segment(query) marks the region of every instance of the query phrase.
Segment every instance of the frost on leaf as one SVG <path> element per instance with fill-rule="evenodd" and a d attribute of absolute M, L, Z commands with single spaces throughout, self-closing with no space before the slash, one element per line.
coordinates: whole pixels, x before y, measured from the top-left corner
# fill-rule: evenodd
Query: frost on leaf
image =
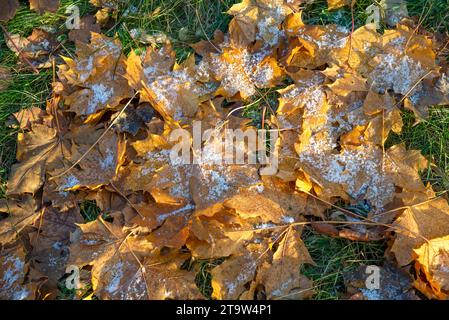
<path fill-rule="evenodd" d="M 7 300 L 31 300 L 35 298 L 36 286 L 31 283 L 25 283 L 26 273 L 27 275 L 28 265 L 25 261 L 26 252 L 22 246 L 16 244 L 14 247 L 2 249 L 0 252 L 0 298 Z"/>
<path fill-rule="evenodd" d="M 132 90 L 127 84 L 126 78 L 124 80 L 125 68 L 125 59 L 122 53 L 121 44 L 117 41 L 96 33 L 92 33 L 92 38 L 90 44 L 79 44 L 76 52 L 77 56 L 75 59 L 68 58 L 64 58 L 66 65 L 60 66 L 59 74 L 62 81 L 66 83 L 65 102 L 69 106 L 71 111 L 76 112 L 77 115 L 87 117 L 110 108 L 114 108 L 118 106 L 121 100 L 128 98 L 132 96 Z"/>
<path fill-rule="evenodd" d="M 222 263 L 210 270 L 213 299 L 307 299 L 314 295 L 314 283 L 300 272 L 304 265 L 314 264 L 303 240 L 302 225 L 311 225 L 317 232 L 354 241 L 389 240 L 386 254 L 396 267 L 414 265 L 413 286 L 430 298 L 447 298 L 447 237 L 449 233 L 449 207 L 445 198 L 423 183 L 421 172 L 433 165 L 416 150 L 408 150 L 405 145 L 386 146 L 390 132 L 401 134 L 403 107 L 411 110 L 419 117 L 427 117 L 429 105 L 445 105 L 448 101 L 448 70 L 440 58 L 437 39 L 406 20 L 379 35 L 369 24 L 353 31 L 334 25 L 307 25 L 301 18 L 300 6 L 311 1 L 293 0 L 246 0 L 229 8 L 232 18 L 227 33 L 216 31 L 213 39 L 192 44 L 195 53 L 181 62 L 167 38 L 142 51 L 131 51 L 126 57 L 120 41 L 92 32 L 90 42 L 76 41 L 76 54 L 58 66 L 58 81 L 44 111 L 34 107 L 16 113 L 17 143 L 16 163 L 11 167 L 5 199 L 0 202 L 0 297 L 7 299 L 55 298 L 67 265 L 80 267 L 84 283 L 92 283 L 93 295 L 100 299 L 202 299 L 196 283 L 197 261 L 219 259 Z M 250 149 L 249 141 L 227 140 L 230 132 L 251 133 L 257 126 L 270 129 L 269 154 L 277 155 L 278 165 L 270 177 L 261 172 L 267 166 L 254 156 L 265 151 L 265 141 Z M 45 66 L 52 43 L 43 32 L 34 31 L 30 38 L 14 37 L 23 52 Z M 400 297 L 416 298 L 399 292 L 412 284 L 397 282 L 397 271 L 384 267 L 382 272 L 391 288 L 377 293 L 359 288 L 363 298 Z M 236 111 L 246 109 L 248 104 L 262 112 L 264 121 L 253 125 Z M 103 9 L 95 16 L 102 24 L 119 1 L 90 1 Z M 96 29 L 92 17 L 88 17 L 81 33 L 71 38 L 88 38 L 88 29 Z M 347 5 L 349 1 L 328 1 L 331 8 Z M 174 138 L 181 128 L 187 137 L 180 149 L 181 138 Z M 278 99 L 267 100 L 268 94 L 278 94 Z M 45 1 L 37 1 L 43 10 Z M 245 156 L 237 159 L 237 151 Z"/>
<path fill-rule="evenodd" d="M 197 67 L 194 62 L 194 57 L 190 56 L 187 60 L 180 65 L 176 63 L 174 52 L 170 44 L 167 44 L 158 50 L 149 47 L 144 58 L 140 58 L 136 53 L 132 52 L 126 62 L 127 78 L 131 87 L 137 90 L 142 89 L 142 93 L 144 100 L 150 102 L 156 110 L 165 118 L 169 118 L 179 121 L 185 121 L 186 118 L 192 118 L 196 113 L 199 103 L 207 99 L 208 94 L 213 93 L 213 87 L 207 83 L 207 79 L 202 79 Z"/>

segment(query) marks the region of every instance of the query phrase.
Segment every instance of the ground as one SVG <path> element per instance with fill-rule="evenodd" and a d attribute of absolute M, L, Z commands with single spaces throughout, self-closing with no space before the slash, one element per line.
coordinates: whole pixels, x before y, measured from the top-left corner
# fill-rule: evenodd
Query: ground
<path fill-rule="evenodd" d="M 216 29 L 225 30 L 230 18 L 225 12 L 235 1 L 227 0 L 133 0 L 121 2 L 116 18 L 116 24 L 111 29 L 103 31 L 110 36 L 117 36 L 124 45 L 125 54 L 140 45 L 130 37 L 130 29 L 140 28 L 151 34 L 159 32 L 169 36 L 177 53 L 177 58 L 182 61 L 192 50 L 189 45 L 202 39 L 210 38 Z M 317 266 L 307 267 L 301 272 L 315 280 L 316 299 L 339 299 L 343 290 L 343 273 L 361 264 L 381 264 L 386 243 L 361 243 L 329 238 L 307 229 L 303 238 Z M 8 127 L 8 120 L 12 113 L 32 106 L 45 107 L 46 99 L 50 97 L 53 69 L 42 70 L 37 74 L 17 68 L 17 57 L 7 48 L 3 32 L 0 36 L 0 66 L 11 68 L 13 75 L 12 83 L 8 89 L 0 92 L 0 197 L 4 197 L 8 172 L 15 159 L 16 130 Z M 435 107 L 430 109 L 430 117 L 416 124 L 416 120 L 411 112 L 403 112 L 404 127 L 402 135 L 391 135 L 387 141 L 389 145 L 404 142 L 408 148 L 421 150 L 434 163 L 422 174 L 424 182 L 429 182 L 440 194 L 449 191 L 449 108 Z M 14 19 L 4 25 L 9 32 L 27 36 L 38 26 L 52 27 L 61 31 L 64 51 L 73 52 L 73 44 L 67 39 L 63 16 L 67 7 L 72 4 L 78 5 L 82 15 L 97 12 L 88 0 L 61 0 L 61 6 L 56 14 L 45 14 L 41 16 L 29 10 L 25 1 L 21 1 L 21 7 Z M 304 16 L 307 23 L 321 24 L 336 23 L 350 28 L 353 14 L 356 28 L 364 24 L 366 19 L 365 9 L 374 1 L 368 0 L 356 0 L 352 13 L 350 7 L 328 12 L 326 0 L 316 0 L 313 4 L 305 6 Z M 441 0 L 408 0 L 408 10 L 411 15 L 419 16 L 424 27 L 432 31 L 447 32 L 449 28 L 449 2 Z M 244 114 L 255 119 L 255 123 L 259 123 L 261 101 L 268 102 L 274 107 L 276 103 L 275 88 L 263 93 L 264 99 L 256 96 Z M 205 295 L 210 296 L 211 292 L 209 270 L 220 261 L 199 261 L 198 286 Z M 87 202 L 81 205 L 86 221 L 94 220 L 101 211 L 91 202 Z M 71 292 L 62 288 L 61 298 L 69 296 Z"/>

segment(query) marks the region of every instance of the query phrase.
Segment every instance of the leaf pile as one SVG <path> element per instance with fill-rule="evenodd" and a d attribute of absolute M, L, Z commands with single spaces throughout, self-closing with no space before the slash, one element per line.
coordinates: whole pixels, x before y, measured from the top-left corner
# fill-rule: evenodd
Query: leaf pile
<path fill-rule="evenodd" d="M 302 226 L 312 223 L 316 230 L 337 237 L 361 241 L 390 239 L 386 255 L 399 267 L 405 267 L 414 278 L 413 286 L 430 298 L 447 299 L 449 294 L 449 207 L 447 201 L 421 182 L 419 171 L 429 165 L 421 153 L 398 145 L 385 149 L 384 144 L 391 131 L 399 133 L 402 127 L 400 107 L 409 108 L 419 118 L 427 116 L 427 106 L 449 104 L 448 66 L 439 65 L 439 42 L 406 20 L 381 35 L 369 25 L 353 31 L 333 25 L 304 25 L 299 8 L 303 1 L 263 0 L 246 0 L 229 9 L 233 19 L 226 34 L 216 31 L 214 39 L 192 45 L 196 53 L 179 64 L 169 42 L 159 48 L 148 47 L 142 56 L 133 51 L 126 58 L 119 41 L 94 32 L 89 43 L 78 42 L 75 58 L 65 58 L 58 72 L 60 82 L 45 110 L 27 109 L 15 115 L 21 129 L 17 139 L 17 163 L 13 165 L 8 183 L 7 200 L 0 200 L 0 244 L 0 297 L 10 299 L 56 298 L 58 281 L 63 277 L 67 266 L 74 265 L 86 272 L 84 281 L 92 283 L 94 294 L 101 299 L 195 299 L 203 297 L 195 284 L 194 260 L 225 258 L 223 263 L 212 269 L 212 297 L 218 299 L 253 299 L 261 294 L 269 299 L 290 298 L 303 299 L 313 295 L 313 282 L 298 271 L 305 264 L 314 264 L 301 238 Z M 277 108 L 263 124 L 280 133 L 271 151 L 278 155 L 279 167 L 274 176 L 260 175 L 263 165 L 229 164 L 222 162 L 224 129 L 249 129 L 250 120 L 229 114 L 232 108 L 270 88 L 277 90 L 279 97 Z M 170 151 L 174 144 L 169 138 L 174 129 L 192 130 L 193 121 L 201 121 L 204 129 L 215 129 L 215 136 L 202 145 L 202 156 L 190 165 L 170 160 Z M 103 213 L 96 220 L 84 223 L 79 204 L 86 200 L 94 200 Z M 338 206 L 342 203 L 353 205 L 364 203 L 368 213 L 360 214 Z"/>

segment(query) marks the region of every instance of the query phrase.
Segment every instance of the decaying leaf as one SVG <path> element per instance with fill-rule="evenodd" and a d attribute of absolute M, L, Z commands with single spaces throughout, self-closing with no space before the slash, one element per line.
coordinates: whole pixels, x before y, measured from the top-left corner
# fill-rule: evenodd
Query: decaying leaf
<path fill-rule="evenodd" d="M 371 266 L 361 265 L 356 270 L 345 272 L 344 277 L 347 293 L 352 296 L 350 299 L 365 300 L 419 300 L 418 296 L 415 295 L 412 289 L 412 279 L 407 273 L 388 262 L 386 262 L 382 267 L 373 265 Z M 369 276 L 375 274 L 379 276 L 378 281 Z M 361 297 L 357 296 L 361 293 Z"/>
<path fill-rule="evenodd" d="M 92 33 L 92 38 L 90 44 L 79 45 L 77 51 L 77 59 L 64 58 L 67 64 L 60 67 L 60 77 L 66 82 L 74 87 L 71 93 L 67 95 L 65 103 L 69 105 L 71 110 L 75 112 L 79 115 L 86 116 L 88 122 L 91 116 L 93 122 L 96 118 L 95 115 L 101 114 L 108 109 L 116 108 L 122 100 L 132 96 L 132 92 L 123 76 L 124 70 L 124 59 L 121 46 L 119 42 L 96 33 Z"/>
<path fill-rule="evenodd" d="M 238 299 L 244 290 L 246 284 L 250 282 L 255 276 L 257 268 L 263 261 L 263 252 L 264 246 L 258 245 L 254 245 L 243 252 L 243 254 L 233 256 L 212 270 L 212 284 L 213 292 L 212 297 L 216 299 Z"/>
<path fill-rule="evenodd" d="M 18 136 L 17 158 L 19 162 L 13 165 L 11 171 L 8 183 L 8 195 L 25 193 L 29 193 L 33 194 L 43 185 L 47 167 L 52 165 L 55 162 L 62 159 L 64 155 L 68 153 L 63 144 L 59 144 L 58 131 L 43 124 L 33 124 L 31 132 L 19 133 Z"/>
<path fill-rule="evenodd" d="M 59 7 L 59 0 L 29 0 L 30 4 L 30 9 L 42 14 L 46 12 L 56 12 Z"/>
<path fill-rule="evenodd" d="M 18 0 L 5 0 L 7 1 L 2 1 L 2 10 L 0 14 L 0 21 L 4 21 L 5 22 L 13 18 L 14 17 L 16 12 L 20 5 L 19 4 Z"/>
<path fill-rule="evenodd" d="M 40 213 L 34 200 L 29 196 L 25 196 L 19 201 L 11 201 L 4 199 L 0 199 L 0 210 L 2 218 L 0 221 L 0 244 L 5 245 L 18 238 L 20 232 L 29 225 L 33 224 L 35 220 L 39 218 Z"/>
<path fill-rule="evenodd" d="M 282 239 L 273 255 L 271 263 L 265 263 L 259 271 L 256 281 L 259 281 L 264 287 L 265 294 L 268 299 L 287 299 L 293 295 L 296 299 L 310 297 L 313 293 L 311 283 L 307 278 L 300 274 L 299 270 L 303 264 L 314 264 L 314 263 L 300 237 L 300 232 L 294 228 L 289 228 Z"/>
<path fill-rule="evenodd" d="M 186 118 L 190 118 L 194 116 L 197 110 L 199 102 L 206 100 L 208 94 L 212 93 L 213 87 L 209 86 L 202 82 L 201 76 L 198 71 L 198 67 L 194 63 L 194 55 L 190 56 L 183 64 L 178 65 L 175 60 L 175 54 L 170 44 L 168 44 L 157 50 L 148 47 L 145 57 L 142 59 L 137 55 L 134 52 L 130 54 L 126 63 L 127 67 L 127 77 L 130 85 L 137 90 L 142 89 L 142 96 L 144 100 L 151 103 L 154 109 L 166 119 L 170 118 L 177 121 L 181 121 Z"/>
<path fill-rule="evenodd" d="M 83 16 L 80 20 L 80 24 L 78 29 L 72 29 L 68 34 L 70 40 L 75 42 L 78 41 L 86 43 L 88 43 L 91 38 L 91 32 L 100 33 L 101 29 L 99 25 L 96 23 L 96 19 L 95 16 L 89 15 L 85 16 Z"/>
<path fill-rule="evenodd" d="M 4 67 L 0 67 L 0 92 L 8 88 L 9 85 L 11 81 L 11 75 L 10 71 L 6 68 Z"/>
<path fill-rule="evenodd" d="M 28 234 L 33 249 L 30 254 L 30 264 L 32 265 L 34 278 L 45 277 L 45 282 L 40 289 L 40 294 L 47 297 L 47 299 L 53 299 L 57 297 L 58 293 L 58 283 L 65 272 L 69 255 L 70 233 L 76 229 L 76 223 L 80 223 L 83 221 L 78 208 L 63 213 L 50 207 L 43 210 L 35 224 L 35 229 Z"/>
<path fill-rule="evenodd" d="M 12 247 L 3 249 L 0 252 L 0 298 L 3 300 L 31 300 L 35 298 L 37 287 L 35 284 L 25 282 L 25 279 L 28 272 L 28 265 L 25 261 L 26 252 L 23 247 L 17 244 Z"/>
<path fill-rule="evenodd" d="M 244 47 L 234 44 L 230 39 L 226 39 L 222 42 L 218 43 L 218 47 L 212 48 L 212 52 L 198 52 L 203 55 L 203 60 L 199 66 L 200 70 L 200 75 L 204 75 L 205 79 L 209 79 L 219 81 L 220 85 L 216 93 L 228 98 L 236 97 L 237 93 L 244 100 L 256 94 L 258 88 L 265 88 L 273 86 L 282 80 L 284 74 L 273 55 L 275 54 L 271 48 Z"/>
<path fill-rule="evenodd" d="M 29 67 L 27 63 L 25 63 L 25 58 L 29 62 L 36 68 L 50 68 L 52 65 L 52 59 L 55 59 L 54 53 L 58 48 L 58 43 L 54 34 L 48 32 L 41 29 L 34 29 L 31 35 L 26 38 L 22 37 L 18 34 L 10 34 L 6 42 L 7 46 L 21 59 L 20 62 L 25 67 Z"/>
<path fill-rule="evenodd" d="M 235 41 L 234 44 L 240 44 L 245 46 L 256 40 L 261 40 L 270 45 L 277 45 L 283 35 L 280 26 L 287 15 L 299 9 L 299 5 L 309 1 L 301 0 L 296 0 L 292 1 L 284 0 L 245 0 L 240 3 L 235 4 L 228 10 L 228 14 L 234 15 L 234 19 L 230 22 L 229 29 L 230 35 L 237 38 L 230 41 Z"/>
<path fill-rule="evenodd" d="M 392 246 L 391 250 L 395 255 L 399 265 L 403 266 L 413 261 L 413 250 L 418 248 L 427 241 L 437 238 L 446 236 L 449 231 L 449 206 L 446 200 L 441 198 L 435 198 L 434 193 L 429 189 L 424 192 L 407 194 L 403 198 L 404 204 L 408 207 L 395 222 L 395 226 L 398 226 L 396 240 Z"/>

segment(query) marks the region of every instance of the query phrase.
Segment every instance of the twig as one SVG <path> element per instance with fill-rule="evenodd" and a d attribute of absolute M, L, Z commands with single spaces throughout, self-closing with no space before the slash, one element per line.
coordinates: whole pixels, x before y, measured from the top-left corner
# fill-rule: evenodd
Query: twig
<path fill-rule="evenodd" d="M 200 15 L 199 17 L 198 9 L 195 9 L 196 14 L 198 21 L 198 22 L 203 33 L 207 40 L 217 51 L 221 53 L 223 51 L 217 47 L 211 40 L 207 34 L 201 22 Z"/>
<path fill-rule="evenodd" d="M 350 66 L 350 58 L 352 51 L 352 38 L 355 28 L 354 8 L 354 7 L 356 0 L 352 0 L 354 1 L 351 1 L 351 32 L 349 36 L 349 46 L 348 59 L 347 64 L 348 62 L 348 66 Z"/>

